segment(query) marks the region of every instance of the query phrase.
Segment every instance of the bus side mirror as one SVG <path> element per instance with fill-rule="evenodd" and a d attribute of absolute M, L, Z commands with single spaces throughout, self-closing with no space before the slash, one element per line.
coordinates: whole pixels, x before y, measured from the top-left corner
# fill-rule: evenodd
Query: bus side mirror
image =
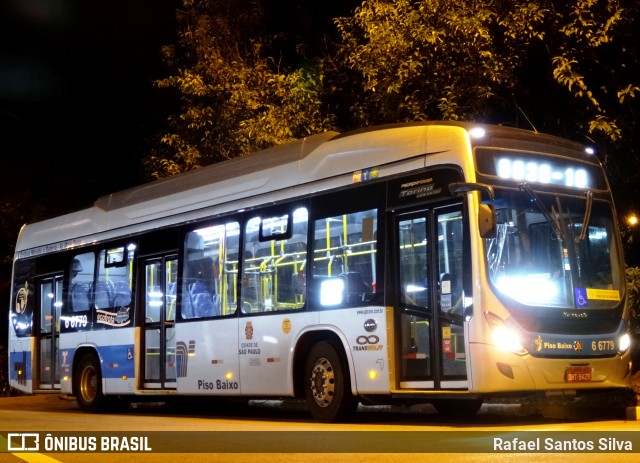
<path fill-rule="evenodd" d="M 497 220 L 493 203 L 495 195 L 492 187 L 488 185 L 477 183 L 456 182 L 449 185 L 450 194 L 459 196 L 474 191 L 479 191 L 484 198 L 488 198 L 490 204 L 483 203 L 479 204 L 478 221 L 479 232 L 481 237 L 487 239 L 495 238 L 497 234 L 496 229 Z"/>
<path fill-rule="evenodd" d="M 478 218 L 478 224 L 479 232 L 481 237 L 487 239 L 491 239 L 496 238 L 496 217 L 494 209 L 491 205 L 485 204 L 483 203 L 479 205 Z"/>

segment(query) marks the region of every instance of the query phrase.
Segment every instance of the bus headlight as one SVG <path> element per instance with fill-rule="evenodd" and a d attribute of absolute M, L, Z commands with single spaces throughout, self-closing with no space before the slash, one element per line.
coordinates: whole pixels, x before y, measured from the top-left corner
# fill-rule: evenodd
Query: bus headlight
<path fill-rule="evenodd" d="M 621 353 L 625 353 L 630 347 L 631 343 L 631 339 L 630 334 L 626 333 L 620 337 L 619 340 L 619 352 Z"/>
<path fill-rule="evenodd" d="M 515 329 L 508 327 L 502 319 L 494 314 L 486 311 L 485 317 L 491 329 L 491 340 L 494 346 L 503 351 L 514 353 L 520 355 L 526 354 L 526 351 L 523 346 L 519 334 Z"/>

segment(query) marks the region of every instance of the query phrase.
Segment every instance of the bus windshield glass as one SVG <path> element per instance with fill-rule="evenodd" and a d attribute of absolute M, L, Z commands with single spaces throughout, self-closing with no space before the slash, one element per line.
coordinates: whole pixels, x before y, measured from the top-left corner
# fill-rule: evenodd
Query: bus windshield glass
<path fill-rule="evenodd" d="M 495 238 L 485 239 L 485 249 L 490 281 L 495 292 L 501 299 L 515 301 L 525 306 L 545 308 L 596 309 L 614 308 L 619 305 L 624 281 L 624 269 L 618 252 L 611 204 L 600 201 L 591 201 L 588 194 L 582 197 L 557 196 L 535 193 L 524 184 L 519 191 L 496 189 L 495 203 L 497 218 L 497 233 Z"/>

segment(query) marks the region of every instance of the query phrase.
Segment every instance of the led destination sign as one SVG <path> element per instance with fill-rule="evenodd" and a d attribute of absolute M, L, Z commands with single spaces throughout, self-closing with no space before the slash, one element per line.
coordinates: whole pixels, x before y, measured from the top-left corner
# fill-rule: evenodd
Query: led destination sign
<path fill-rule="evenodd" d="M 482 173 L 513 181 L 563 186 L 572 188 L 605 190 L 606 186 L 601 170 L 597 166 L 569 159 L 552 156 L 546 156 L 537 154 L 499 150 L 478 149 L 476 155 L 478 170 Z"/>
<path fill-rule="evenodd" d="M 534 161 L 503 157 L 498 159 L 496 169 L 498 176 L 505 179 L 522 180 L 530 182 L 559 184 L 571 187 L 584 188 L 589 188 L 589 178 L 586 169 L 569 167 L 565 168 L 555 168 L 548 162 L 541 163 Z"/>

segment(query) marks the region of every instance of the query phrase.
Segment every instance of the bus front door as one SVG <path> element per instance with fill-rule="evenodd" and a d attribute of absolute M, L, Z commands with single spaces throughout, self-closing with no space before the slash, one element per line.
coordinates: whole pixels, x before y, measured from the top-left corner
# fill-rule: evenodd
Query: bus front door
<path fill-rule="evenodd" d="M 59 362 L 58 362 L 60 318 L 62 303 L 62 274 L 53 276 L 44 277 L 39 280 L 39 305 L 40 315 L 37 320 L 37 346 L 38 352 L 36 369 L 38 376 L 33 387 L 37 389 L 60 389 Z"/>
<path fill-rule="evenodd" d="M 465 254 L 465 247 L 462 205 L 455 205 L 398 215 L 395 222 L 396 241 L 398 260 L 398 289 L 400 297 L 396 320 L 399 340 L 398 379 L 397 386 L 402 389 L 463 390 L 468 388 L 463 323 L 463 310 L 464 304 L 463 277 Z"/>
<path fill-rule="evenodd" d="M 144 270 L 144 306 L 143 353 L 144 357 L 142 362 L 144 375 L 143 388 L 148 389 L 176 389 L 176 350 L 175 327 L 177 259 L 174 255 L 145 260 Z"/>

